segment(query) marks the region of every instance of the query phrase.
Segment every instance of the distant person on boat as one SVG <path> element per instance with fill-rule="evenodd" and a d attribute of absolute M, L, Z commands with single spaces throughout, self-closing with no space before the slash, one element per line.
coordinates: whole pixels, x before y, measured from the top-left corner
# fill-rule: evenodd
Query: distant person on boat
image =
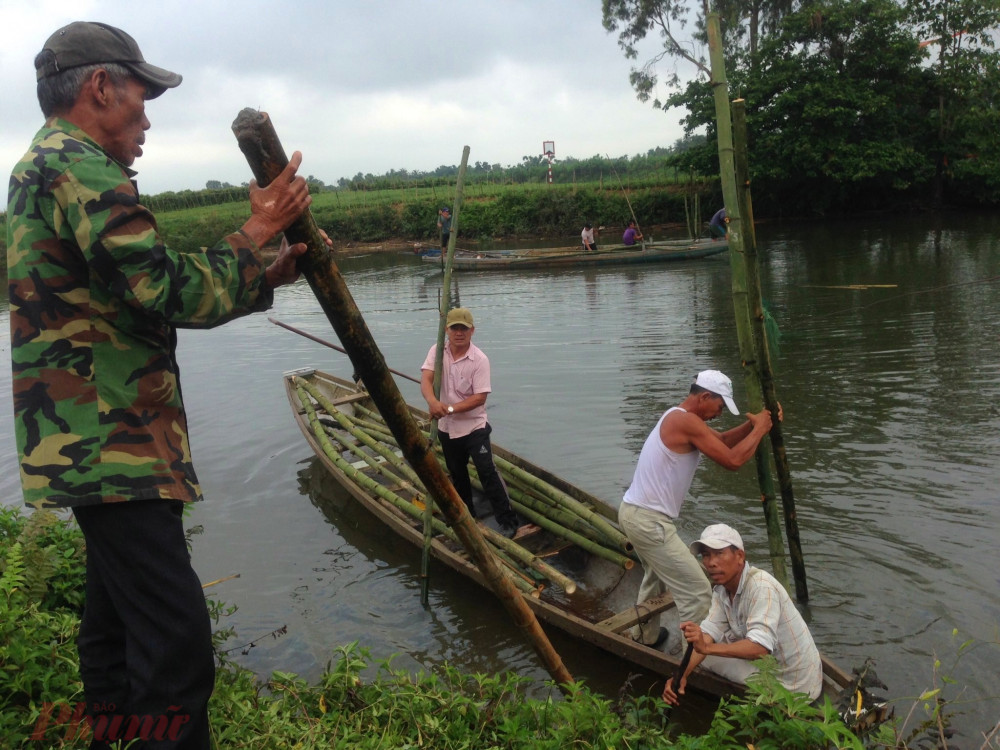
<path fill-rule="evenodd" d="M 632 246 L 643 239 L 643 235 L 638 231 L 635 220 L 629 220 L 628 226 L 623 235 L 622 241 L 625 246 Z"/>
<path fill-rule="evenodd" d="M 675 706 L 684 693 L 688 674 L 699 665 L 731 681 L 745 685 L 748 677 L 758 671 L 752 661 L 771 654 L 778 663 L 777 679 L 789 690 L 807 694 L 811 700 L 818 699 L 822 690 L 822 664 L 819 653 L 806 624 L 785 589 L 772 575 L 747 563 L 743 541 L 739 533 L 725 523 L 707 526 L 698 540 L 690 545 L 691 552 L 699 555 L 714 585 L 710 611 L 702 622 L 684 621 L 680 626 L 687 642 L 693 645 L 692 658 L 675 694 L 669 679 L 663 692 L 663 699 Z"/>
<path fill-rule="evenodd" d="M 728 229 L 729 222 L 726 209 L 722 208 L 713 215 L 709 223 L 709 230 L 712 238 L 717 239 L 728 237 L 729 227 Z"/>
<path fill-rule="evenodd" d="M 595 240 L 595 231 L 591 223 L 586 223 L 581 233 L 583 248 L 585 252 L 595 252 L 597 249 L 597 244 Z"/>
<path fill-rule="evenodd" d="M 647 438 L 640 454 L 631 485 L 626 492 L 619 509 L 620 526 L 634 546 L 644 567 L 644 575 L 638 594 L 639 604 L 668 590 L 675 600 L 680 620 L 700 622 L 708 612 L 711 590 L 702 568 L 678 534 L 675 525 L 703 454 L 725 468 L 735 471 L 753 456 L 760 441 L 770 430 L 772 423 L 770 412 L 765 409 L 757 414 L 748 414 L 744 424 L 721 433 L 712 429 L 706 423 L 720 415 L 726 407 L 734 415 L 740 414 L 734 401 L 731 380 L 718 370 L 707 370 L 698 374 L 685 400 L 663 414 Z M 667 638 L 667 630 L 661 627 L 658 613 L 633 629 L 633 639 L 656 648 Z"/>
<path fill-rule="evenodd" d="M 450 237 L 451 225 L 451 217 L 450 210 L 447 206 L 440 209 L 437 224 L 441 237 L 441 249 L 442 255 L 446 253 Z"/>
<path fill-rule="evenodd" d="M 505 485 L 495 466 L 489 437 L 492 429 L 487 420 L 485 403 L 491 390 L 489 359 L 471 340 L 475 329 L 471 312 L 465 308 L 452 308 L 446 318 L 447 340 L 445 347 L 439 400 L 434 395 L 433 383 L 437 344 L 432 346 L 421 367 L 421 392 L 428 405 L 429 414 L 438 420 L 438 434 L 452 483 L 474 519 L 476 515 L 468 466 L 471 457 L 501 533 L 512 539 L 536 529 L 531 525 L 524 525 L 512 507 Z"/>

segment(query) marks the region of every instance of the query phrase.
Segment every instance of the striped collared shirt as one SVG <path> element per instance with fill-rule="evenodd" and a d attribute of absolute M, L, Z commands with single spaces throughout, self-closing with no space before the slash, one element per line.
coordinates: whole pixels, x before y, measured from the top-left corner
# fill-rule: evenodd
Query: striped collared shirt
<path fill-rule="evenodd" d="M 805 693 L 813 700 L 820 695 L 822 687 L 822 666 L 819 654 L 808 628 L 783 586 L 771 575 L 746 563 L 735 596 L 731 602 L 726 588 L 720 585 L 714 587 L 709 615 L 701 624 L 701 629 L 717 643 L 734 643 L 746 638 L 768 649 L 779 665 L 778 680 L 789 690 Z"/>

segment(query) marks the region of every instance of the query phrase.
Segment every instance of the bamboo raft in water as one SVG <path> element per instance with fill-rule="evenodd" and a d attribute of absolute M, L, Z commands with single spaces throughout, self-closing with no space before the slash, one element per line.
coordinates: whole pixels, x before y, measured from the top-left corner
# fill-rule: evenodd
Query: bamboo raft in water
<path fill-rule="evenodd" d="M 536 616 L 574 637 L 666 678 L 674 676 L 681 657 L 634 642 L 628 632 L 641 619 L 657 612 L 668 613 L 676 606 L 668 593 L 637 605 L 635 601 L 642 572 L 629 543 L 617 528 L 616 511 L 603 501 L 494 443 L 493 453 L 516 510 L 543 530 L 516 543 L 499 534 L 491 517 L 484 520 L 484 535 Z M 298 425 L 328 473 L 357 501 L 417 551 L 423 546 L 422 510 L 428 496 L 404 460 L 366 392 L 354 383 L 308 368 L 284 374 L 285 389 Z M 431 552 L 434 558 L 486 588 L 487 583 L 442 519 L 436 519 Z M 739 686 L 700 668 L 689 677 L 689 688 L 719 697 L 742 690 Z M 852 678 L 824 658 L 825 691 L 832 699 Z M 424 430 L 430 427 L 429 414 L 410 405 L 410 411 Z M 486 502 L 476 510 L 487 511 Z"/>

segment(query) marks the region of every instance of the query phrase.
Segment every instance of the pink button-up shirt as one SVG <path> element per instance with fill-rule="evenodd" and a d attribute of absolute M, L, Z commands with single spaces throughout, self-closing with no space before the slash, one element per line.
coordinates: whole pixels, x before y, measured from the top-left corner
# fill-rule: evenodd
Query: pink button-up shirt
<path fill-rule="evenodd" d="M 457 359 L 453 358 L 449 347 L 445 346 L 440 399 L 443 403 L 452 405 L 464 400 L 475 394 L 491 393 L 490 366 L 487 356 L 474 344 L 470 344 L 468 351 Z M 467 412 L 457 413 L 441 418 L 438 423 L 439 430 L 454 438 L 465 436 L 476 430 L 486 426 L 487 420 L 485 404 Z M 434 371 L 436 343 L 429 350 L 421 369 Z"/>

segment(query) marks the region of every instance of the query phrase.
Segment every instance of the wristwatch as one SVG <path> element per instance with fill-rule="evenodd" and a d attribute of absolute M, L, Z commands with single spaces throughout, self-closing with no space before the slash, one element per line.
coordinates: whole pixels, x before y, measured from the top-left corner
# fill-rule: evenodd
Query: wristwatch
<path fill-rule="evenodd" d="M 454 406 L 450 405 L 447 408 L 447 412 L 449 415 L 454 413 Z"/>

